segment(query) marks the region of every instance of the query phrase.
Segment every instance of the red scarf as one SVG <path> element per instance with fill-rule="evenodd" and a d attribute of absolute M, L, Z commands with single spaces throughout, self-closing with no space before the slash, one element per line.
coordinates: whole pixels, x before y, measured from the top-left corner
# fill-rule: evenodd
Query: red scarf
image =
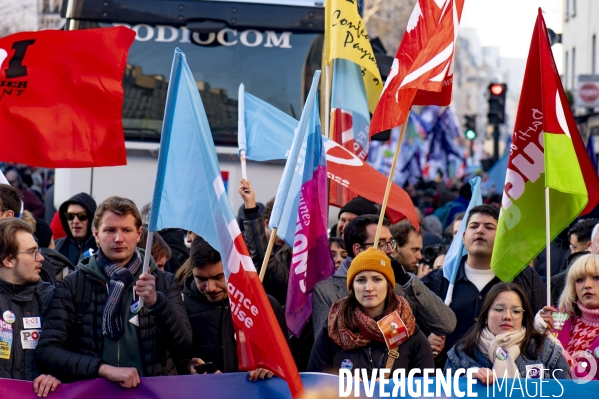
<path fill-rule="evenodd" d="M 347 298 L 334 302 L 328 316 L 328 333 L 331 339 L 344 350 L 350 350 L 366 346 L 372 341 L 385 342 L 383 335 L 378 326 L 376 321 L 364 313 L 361 307 L 357 306 L 354 311 L 354 314 L 359 327 L 359 331 L 355 333 L 349 330 L 342 321 L 339 315 L 340 306 L 342 301 L 347 300 Z M 402 297 L 395 295 L 399 303 L 396 310 L 404 323 L 410 336 L 414 334 L 416 322 L 408 302 Z"/>

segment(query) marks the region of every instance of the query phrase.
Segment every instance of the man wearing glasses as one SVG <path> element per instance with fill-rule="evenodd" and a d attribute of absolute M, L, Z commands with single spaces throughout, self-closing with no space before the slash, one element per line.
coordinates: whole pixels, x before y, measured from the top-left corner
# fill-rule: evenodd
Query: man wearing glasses
<path fill-rule="evenodd" d="M 25 222 L 14 217 L 0 219 L 0 378 L 4 378 L 33 381 L 33 389 L 38 396 L 45 396 L 56 389 L 61 381 L 50 375 L 39 374 L 34 358 L 34 353 L 40 336 L 43 319 L 52 298 L 53 286 L 40 279 L 41 263 L 44 259 L 33 236 L 32 228 Z"/>
<path fill-rule="evenodd" d="M 319 282 L 314 286 L 312 298 L 313 311 L 314 333 L 315 338 L 324 330 L 328 314 L 333 302 L 346 297 L 349 293 L 347 289 L 347 270 L 356 255 L 373 246 L 379 219 L 378 215 L 362 215 L 349 222 L 344 229 L 344 239 L 348 256 L 331 278 Z M 448 306 L 425 286 L 411 273 L 407 273 L 401 264 L 391 257 L 391 264 L 394 271 L 396 283 L 394 292 L 408 300 L 416 317 L 417 324 L 427 333 L 431 331 L 450 333 L 455 328 L 456 320 L 455 316 Z M 391 234 L 388 221 L 384 220 L 379 239 L 378 248 L 386 253 L 390 258 L 397 245 Z"/>
<path fill-rule="evenodd" d="M 95 200 L 89 195 L 85 193 L 79 193 L 63 203 L 59 209 L 59 215 L 63 228 L 67 236 L 56 241 L 56 251 L 66 257 L 73 265 L 77 265 L 80 259 L 83 258 L 85 253 L 90 250 L 96 251 L 97 247 L 96 242 L 92 234 L 91 224 L 90 220 L 93 219 L 97 206 Z"/>

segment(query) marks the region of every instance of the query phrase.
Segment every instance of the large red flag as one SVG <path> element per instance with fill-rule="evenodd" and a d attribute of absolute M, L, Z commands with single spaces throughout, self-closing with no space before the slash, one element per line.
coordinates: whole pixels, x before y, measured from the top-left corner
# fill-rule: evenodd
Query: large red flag
<path fill-rule="evenodd" d="M 113 166 L 127 164 L 122 123 L 123 90 L 122 83 L 128 51 L 135 37 L 135 32 L 124 27 L 71 31 L 56 31 L 22 32 L 0 39 L 0 144 L 0 160 L 44 167 L 76 167 Z"/>
<path fill-rule="evenodd" d="M 371 122 L 370 135 L 404 124 L 411 105 L 446 105 L 450 104 L 453 76 L 453 59 L 459 23 L 463 7 L 464 0 L 418 0 L 411 15 L 393 64 Z"/>
<path fill-rule="evenodd" d="M 381 203 L 386 190 L 387 178 L 367 163 L 351 152 L 332 140 L 325 140 L 324 144 L 326 152 L 327 168 L 329 179 L 348 189 L 353 193 L 376 203 Z M 386 211 L 386 216 L 394 223 L 406 218 L 418 229 L 418 219 L 411 199 L 407 193 L 394 183 L 391 188 Z"/>

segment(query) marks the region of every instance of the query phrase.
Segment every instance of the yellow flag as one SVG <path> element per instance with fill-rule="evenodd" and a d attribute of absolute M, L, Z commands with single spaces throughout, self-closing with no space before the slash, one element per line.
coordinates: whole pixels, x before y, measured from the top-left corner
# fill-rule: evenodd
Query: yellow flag
<path fill-rule="evenodd" d="M 327 0 L 325 8 L 325 57 L 327 66 L 334 58 L 343 58 L 360 65 L 362 72 L 370 112 L 374 113 L 378 101 L 383 87 L 383 83 L 381 77 L 365 26 L 357 8 L 357 0 Z"/>

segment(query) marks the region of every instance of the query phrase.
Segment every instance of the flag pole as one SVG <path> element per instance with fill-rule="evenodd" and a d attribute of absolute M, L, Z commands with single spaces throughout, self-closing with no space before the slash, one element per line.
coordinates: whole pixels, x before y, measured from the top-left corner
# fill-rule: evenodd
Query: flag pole
<path fill-rule="evenodd" d="M 259 274 L 259 278 L 262 283 L 263 281 L 267 267 L 272 251 L 276 237 L 276 235 L 278 228 L 273 228 L 268 244 L 264 259 L 263 258 L 263 263 Z"/>
<path fill-rule="evenodd" d="M 547 278 L 546 282 L 547 286 L 547 306 L 551 306 L 551 269 L 550 246 L 551 241 L 550 224 L 550 220 L 549 197 L 549 187 L 545 187 L 545 204 L 546 210 L 545 214 L 546 218 L 546 271 Z"/>
<path fill-rule="evenodd" d="M 238 96 L 238 138 L 239 136 L 241 131 L 244 138 L 246 137 L 245 124 L 245 105 L 244 100 L 245 94 L 244 89 L 244 85 L 242 82 L 239 87 Z M 244 149 L 240 149 L 239 154 L 241 166 L 242 178 L 247 181 L 246 156 L 246 143 L 244 139 L 243 148 Z M 249 193 L 249 189 L 244 189 L 244 193 L 247 194 Z"/>
<path fill-rule="evenodd" d="M 331 112 L 331 82 L 332 66 L 335 60 L 332 60 L 331 63 L 325 66 L 325 122 L 324 120 L 325 126 L 325 136 L 331 140 L 330 118 Z"/>
<path fill-rule="evenodd" d="M 374 248 L 378 248 L 378 244 L 380 233 L 382 227 L 388 200 L 393 182 L 393 178 L 397 163 L 399 153 L 402 145 L 409 119 L 410 110 L 409 109 L 404 123 L 401 128 L 400 135 L 394 156 L 391 168 L 388 179 L 385 193 L 381 208 L 379 220 L 374 241 Z"/>
<path fill-rule="evenodd" d="M 145 254 L 143 262 L 142 270 L 142 274 L 148 274 L 149 270 L 149 266 L 151 255 L 151 251 L 153 240 L 153 236 L 154 232 L 152 231 L 148 231 L 146 246 L 145 250 Z M 144 303 L 143 298 L 139 298 L 138 306 L 139 308 L 143 307 Z"/>

